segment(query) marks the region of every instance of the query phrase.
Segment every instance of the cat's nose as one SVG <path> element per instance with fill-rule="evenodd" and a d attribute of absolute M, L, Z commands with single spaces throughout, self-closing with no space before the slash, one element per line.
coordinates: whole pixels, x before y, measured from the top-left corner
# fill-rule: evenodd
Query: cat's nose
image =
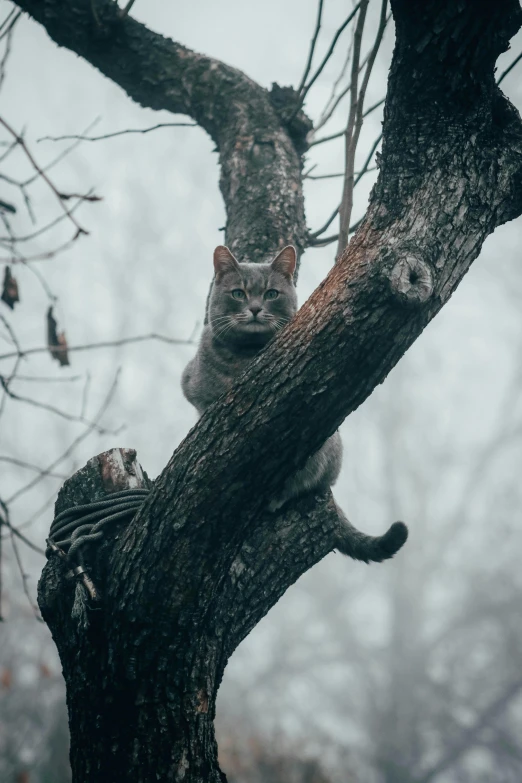
<path fill-rule="evenodd" d="M 249 308 L 252 313 L 255 318 L 262 309 L 262 307 L 258 305 L 251 305 L 250 308 Z"/>

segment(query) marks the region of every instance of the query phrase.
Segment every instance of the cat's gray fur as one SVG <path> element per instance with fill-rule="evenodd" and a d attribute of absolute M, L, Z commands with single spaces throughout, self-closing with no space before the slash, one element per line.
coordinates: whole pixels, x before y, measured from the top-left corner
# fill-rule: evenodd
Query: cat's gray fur
<path fill-rule="evenodd" d="M 205 327 L 196 355 L 183 372 L 182 385 L 185 396 L 196 408 L 200 414 L 229 388 L 236 378 L 284 325 L 293 317 L 297 309 L 297 300 L 293 277 L 296 260 L 295 248 L 289 246 L 283 249 L 270 264 L 238 263 L 227 248 L 220 246 L 214 252 L 215 277 L 209 303 L 208 323 Z M 308 492 L 324 492 L 336 481 L 341 466 L 342 446 L 337 431 L 306 463 L 304 467 L 289 477 L 280 496 L 271 502 L 269 508 L 275 510 L 291 499 Z M 395 522 L 383 536 L 370 537 L 355 528 L 337 507 L 338 525 L 335 548 L 356 560 L 380 562 L 393 556 L 405 542 L 408 532 L 403 522 Z M 263 295 L 271 290 L 279 291 L 279 296 L 267 300 Z M 232 290 L 244 291 L 245 298 L 234 299 Z"/>
<path fill-rule="evenodd" d="M 186 367 L 182 379 L 183 394 L 201 414 L 231 386 L 236 378 L 284 325 L 290 321 L 297 311 L 297 298 L 293 277 L 296 261 L 296 251 L 291 245 L 284 248 L 270 264 L 238 263 L 227 248 L 221 246 L 215 249 L 214 258 L 215 275 L 209 302 L 208 317 L 196 356 Z M 291 499 L 309 492 L 323 493 L 336 482 L 341 468 L 342 450 L 340 435 L 336 431 L 308 461 L 302 469 L 289 476 L 280 496 L 271 501 L 269 508 L 275 510 Z M 241 299 L 237 291 L 243 292 Z"/>

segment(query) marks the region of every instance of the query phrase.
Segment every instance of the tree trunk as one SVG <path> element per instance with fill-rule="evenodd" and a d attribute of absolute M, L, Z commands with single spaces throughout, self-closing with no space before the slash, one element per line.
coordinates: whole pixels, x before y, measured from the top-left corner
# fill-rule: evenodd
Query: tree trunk
<path fill-rule="evenodd" d="M 343 528 L 332 499 L 304 498 L 276 518 L 264 510 L 289 473 L 299 467 L 384 378 L 449 297 L 496 226 L 522 213 L 522 126 L 518 114 L 494 83 L 494 63 L 522 22 L 517 0 L 425 0 L 396 0 L 392 4 L 397 34 L 386 103 L 380 172 L 364 222 L 338 263 L 292 322 L 254 362 L 229 393 L 209 409 L 173 455 L 137 516 L 107 547 L 94 575 L 103 585 L 103 605 L 82 637 L 70 619 L 72 596 L 54 557 L 44 571 L 40 587 L 42 610 L 60 649 L 68 689 L 74 782 L 175 780 L 196 783 L 221 780 L 213 731 L 216 694 L 228 657 L 248 632 L 300 575 L 337 545 Z M 227 209 L 227 240 L 239 257 L 257 260 L 290 240 L 303 248 L 305 232 L 301 190 L 301 139 L 263 89 L 237 71 L 156 35 L 129 17 L 119 18 L 113 2 L 91 0 L 17 0 L 59 43 L 81 54 L 145 105 L 188 113 L 211 134 L 219 149 L 222 169 L 221 187 Z M 90 467 L 66 484 L 67 502 L 78 503 L 107 491 Z"/>

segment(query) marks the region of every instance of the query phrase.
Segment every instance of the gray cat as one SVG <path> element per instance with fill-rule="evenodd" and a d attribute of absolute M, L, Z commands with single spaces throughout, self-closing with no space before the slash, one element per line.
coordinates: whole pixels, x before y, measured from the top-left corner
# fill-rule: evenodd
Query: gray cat
<path fill-rule="evenodd" d="M 219 246 L 214 250 L 214 266 L 215 274 L 208 307 L 208 323 L 204 329 L 197 353 L 184 370 L 182 378 L 182 389 L 187 400 L 193 404 L 200 415 L 230 387 L 238 375 L 243 372 L 252 360 L 293 317 L 297 310 L 297 297 L 293 277 L 296 266 L 296 252 L 294 246 L 288 246 L 279 252 L 270 264 L 239 263 L 227 247 Z M 269 510 L 275 511 L 290 500 L 306 493 L 324 493 L 336 482 L 341 468 L 342 446 L 339 433 L 335 432 L 316 453 L 311 456 L 303 467 L 288 478 L 280 496 L 270 502 Z M 390 558 L 402 546 L 407 536 L 407 530 L 403 523 L 395 523 L 385 535 L 380 537 L 368 536 L 355 529 L 338 508 L 340 520 L 337 547 L 342 553 L 366 562 Z"/>
<path fill-rule="evenodd" d="M 209 303 L 208 323 L 204 330 L 197 354 L 185 369 L 182 379 L 182 388 L 185 396 L 196 408 L 200 414 L 226 391 L 254 357 L 297 312 L 297 297 L 293 277 L 296 265 L 296 252 L 294 246 L 286 246 L 269 264 L 238 263 L 228 248 L 219 245 L 214 252 L 215 275 Z M 340 436 L 336 431 L 308 461 L 303 468 L 289 477 L 280 496 L 272 501 L 269 508 L 275 510 L 291 499 L 309 492 L 323 493 L 336 482 L 341 468 L 342 448 Z"/>

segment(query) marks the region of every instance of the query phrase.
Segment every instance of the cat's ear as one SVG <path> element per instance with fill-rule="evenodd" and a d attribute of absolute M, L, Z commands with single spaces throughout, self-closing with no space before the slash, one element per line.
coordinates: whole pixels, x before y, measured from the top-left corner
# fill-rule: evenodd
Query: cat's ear
<path fill-rule="evenodd" d="M 214 251 L 213 260 L 215 272 L 216 276 L 230 270 L 238 270 L 238 263 L 237 261 L 227 246 L 217 246 Z"/>
<path fill-rule="evenodd" d="M 287 277 L 293 278 L 296 266 L 297 258 L 296 250 L 294 246 L 288 245 L 279 252 L 272 262 L 271 266 L 273 270 L 282 274 Z"/>

